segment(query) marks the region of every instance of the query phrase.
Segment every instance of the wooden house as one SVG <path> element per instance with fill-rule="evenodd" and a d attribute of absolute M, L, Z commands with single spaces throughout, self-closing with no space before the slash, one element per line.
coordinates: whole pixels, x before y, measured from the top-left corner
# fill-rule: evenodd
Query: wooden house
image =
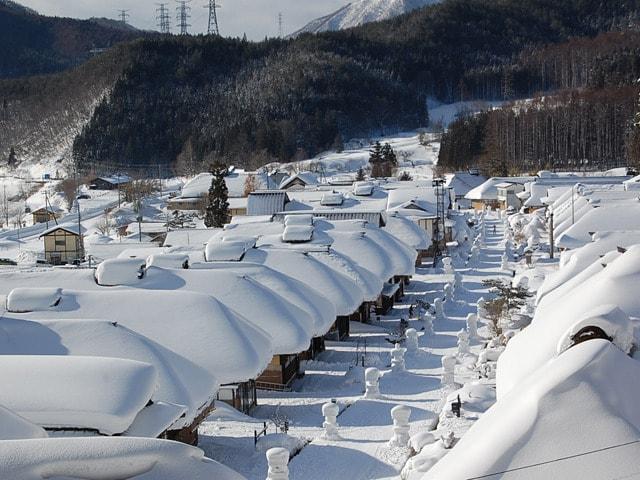
<path fill-rule="evenodd" d="M 46 262 L 55 265 L 59 265 L 77 262 L 83 260 L 84 253 L 82 233 L 77 225 L 56 225 L 43 233 L 39 238 L 44 238 L 44 252 Z"/>
<path fill-rule="evenodd" d="M 54 207 L 48 206 L 50 207 L 42 207 L 38 209 L 31 212 L 33 217 L 33 223 L 36 224 L 41 223 L 54 222 L 61 217 L 63 212 L 61 208 Z"/>
<path fill-rule="evenodd" d="M 110 176 L 99 177 L 95 178 L 90 182 L 89 187 L 92 190 L 115 190 L 124 186 L 130 183 L 132 179 L 126 175 L 114 175 Z"/>

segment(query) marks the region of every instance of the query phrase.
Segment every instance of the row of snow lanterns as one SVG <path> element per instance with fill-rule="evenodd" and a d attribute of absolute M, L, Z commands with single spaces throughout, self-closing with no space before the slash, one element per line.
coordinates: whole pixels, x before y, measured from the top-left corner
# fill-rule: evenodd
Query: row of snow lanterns
<path fill-rule="evenodd" d="M 396 405 L 390 411 L 393 422 L 393 435 L 388 444 L 392 447 L 408 447 L 410 442 L 410 426 L 409 421 L 411 413 L 410 407 L 403 405 Z M 273 448 L 266 452 L 269 467 L 267 480 L 288 480 L 289 476 L 288 464 L 289 458 L 289 450 L 282 448 Z M 407 351 L 414 352 L 418 350 L 418 334 L 416 329 L 411 328 L 406 331 L 406 348 L 401 347 L 397 342 L 391 352 L 391 371 L 397 373 L 405 372 L 406 367 L 404 356 Z M 332 441 L 342 440 L 339 434 L 337 418 L 339 414 L 339 405 L 333 400 L 322 405 L 323 424 L 324 432 L 323 438 Z M 478 314 L 469 314 L 466 319 L 467 329 L 462 329 L 458 334 L 458 355 L 469 354 L 470 339 L 477 337 L 477 319 L 484 305 L 484 299 L 480 299 L 478 303 Z M 379 387 L 380 371 L 376 368 L 372 367 L 365 370 L 365 388 L 364 399 L 383 399 Z M 455 367 L 458 357 L 451 355 L 442 357 L 442 365 L 443 369 L 442 384 L 447 387 L 455 388 Z M 445 318 L 442 300 L 435 299 L 436 318 Z M 446 284 L 451 291 L 455 287 L 462 289 L 462 277 L 457 271 L 454 284 Z M 459 417 L 461 412 L 461 401 L 459 395 L 457 401 L 452 403 L 451 407 L 454 414 Z M 453 444 L 453 431 L 442 440 L 446 448 L 450 448 Z M 433 318 L 430 313 L 426 311 L 425 322 L 433 329 Z M 447 300 L 453 300 L 452 296 L 447 295 Z"/>

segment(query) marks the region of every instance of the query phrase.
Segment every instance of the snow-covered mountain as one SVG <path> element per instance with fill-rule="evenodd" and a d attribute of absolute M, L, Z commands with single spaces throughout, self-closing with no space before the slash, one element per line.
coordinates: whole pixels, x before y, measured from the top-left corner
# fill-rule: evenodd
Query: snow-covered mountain
<path fill-rule="evenodd" d="M 385 20 L 411 11 L 419 8 L 439 2 L 439 0 L 358 0 L 350 3 L 333 13 L 315 20 L 290 36 L 294 37 L 303 33 L 316 33 L 326 31 L 334 31 L 353 27 L 371 22 Z"/>

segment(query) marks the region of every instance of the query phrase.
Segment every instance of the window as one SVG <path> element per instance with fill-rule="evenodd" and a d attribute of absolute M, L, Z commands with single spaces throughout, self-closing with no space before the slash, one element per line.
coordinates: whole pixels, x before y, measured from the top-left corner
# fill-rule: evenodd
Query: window
<path fill-rule="evenodd" d="M 64 238 L 60 239 L 56 238 L 55 242 L 55 246 L 58 247 L 65 247 L 66 245 L 66 241 Z"/>

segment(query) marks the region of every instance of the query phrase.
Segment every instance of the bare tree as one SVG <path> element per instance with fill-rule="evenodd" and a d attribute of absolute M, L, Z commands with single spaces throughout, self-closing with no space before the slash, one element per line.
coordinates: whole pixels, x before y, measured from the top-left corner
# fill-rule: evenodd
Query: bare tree
<path fill-rule="evenodd" d="M 249 174 L 246 178 L 244 183 L 243 196 L 247 197 L 258 189 L 257 179 L 256 179 L 255 175 L 251 174 Z"/>
<path fill-rule="evenodd" d="M 113 219 L 109 211 L 105 211 L 105 214 L 101 220 L 96 224 L 96 228 L 101 234 L 106 236 L 110 236 L 112 232 L 116 229 L 116 223 Z"/>
<path fill-rule="evenodd" d="M 57 187 L 58 192 L 62 193 L 66 204 L 69 211 L 71 211 L 77 196 L 77 185 L 75 180 L 71 178 L 68 178 L 59 183 Z"/>

